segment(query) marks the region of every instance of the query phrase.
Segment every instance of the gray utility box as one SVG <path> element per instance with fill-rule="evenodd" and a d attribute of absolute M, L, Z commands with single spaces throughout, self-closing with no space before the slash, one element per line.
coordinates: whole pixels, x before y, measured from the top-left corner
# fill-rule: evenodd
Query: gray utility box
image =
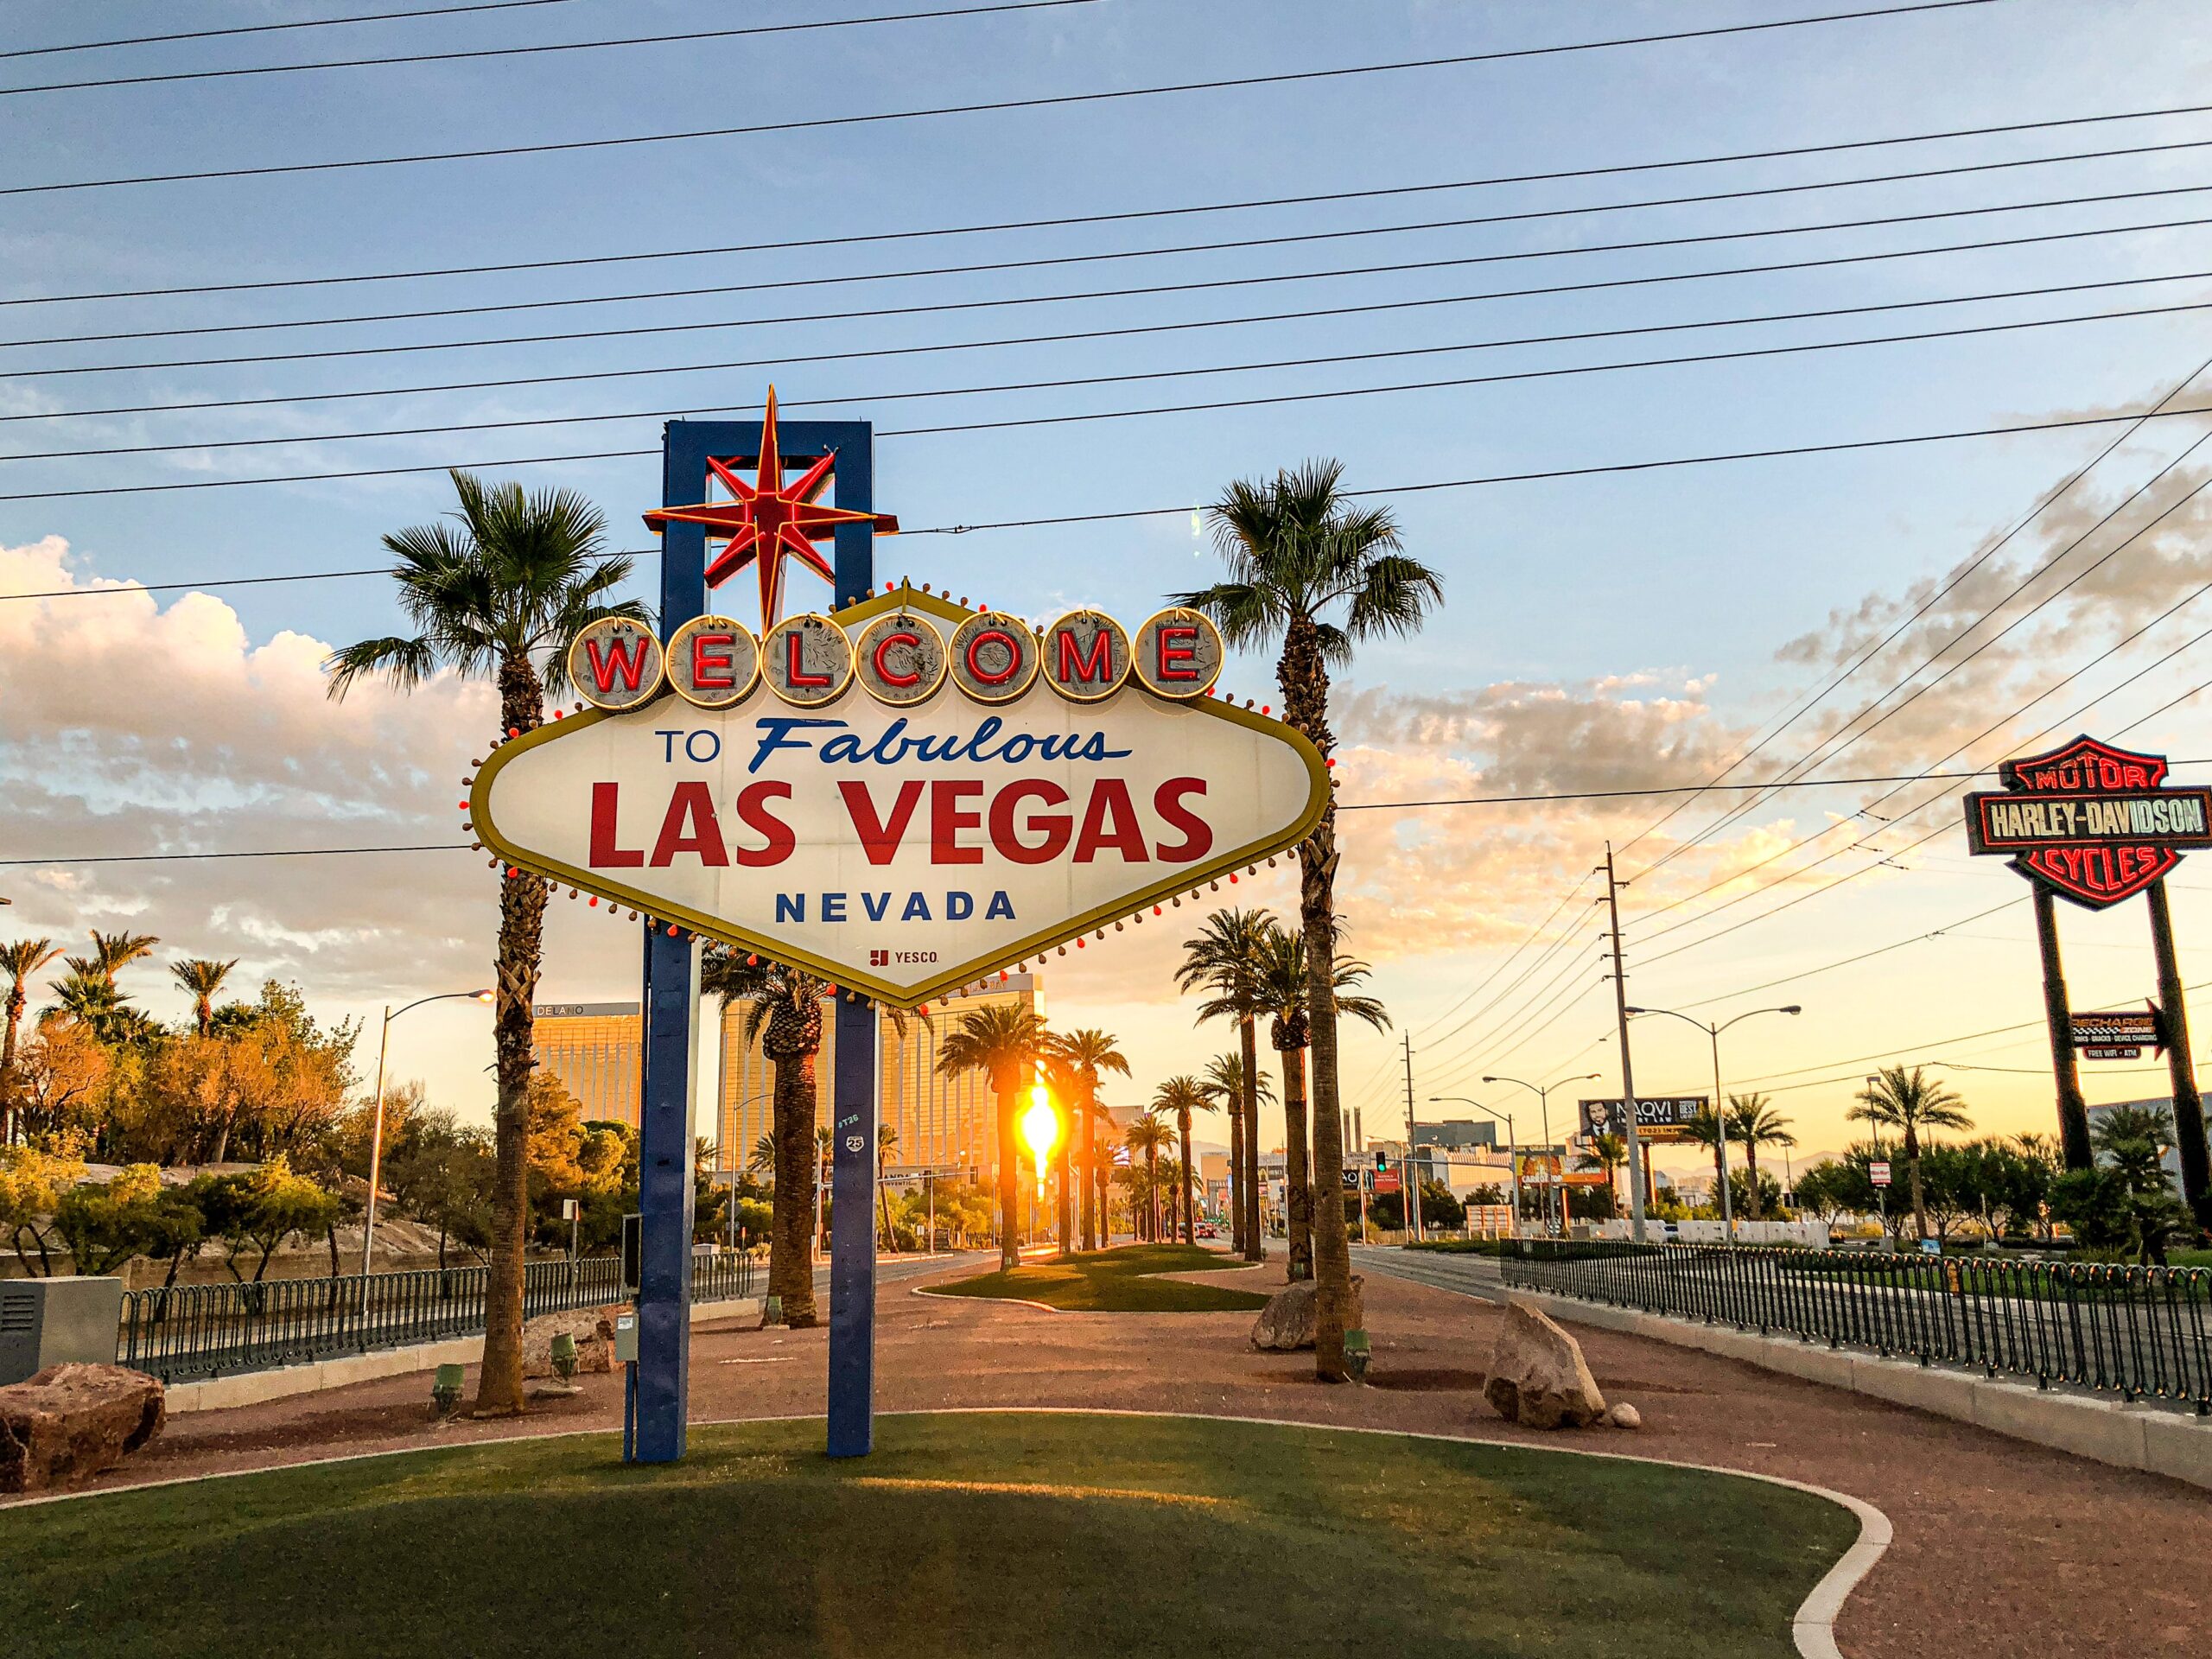
<path fill-rule="evenodd" d="M 50 1366 L 66 1363 L 115 1363 L 123 1294 L 123 1281 L 113 1277 L 64 1277 L 0 1281 L 0 1386 L 18 1382 Z"/>

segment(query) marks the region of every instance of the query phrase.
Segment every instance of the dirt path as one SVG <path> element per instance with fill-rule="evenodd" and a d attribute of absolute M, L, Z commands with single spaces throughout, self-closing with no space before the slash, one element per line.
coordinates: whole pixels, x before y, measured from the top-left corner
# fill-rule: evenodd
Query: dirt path
<path fill-rule="evenodd" d="M 880 1411 L 1036 1405 L 1215 1413 L 1589 1447 L 1772 1473 L 1851 1492 L 1882 1508 L 1896 1525 L 1896 1544 L 1847 1603 L 1837 1636 L 1849 1656 L 1967 1659 L 2203 1653 L 2208 1638 L 2205 1562 L 2212 1561 L 2212 1500 L 2193 1488 L 2051 1452 L 1949 1421 L 1639 1338 L 1588 1330 L 1577 1332 L 1604 1391 L 1642 1408 L 1645 1429 L 1558 1439 L 1501 1423 L 1479 1400 L 1480 1371 L 1502 1313 L 1490 1303 L 1370 1274 L 1365 1305 L 1376 1349 L 1370 1388 L 1325 1388 L 1312 1381 L 1311 1357 L 1256 1354 L 1246 1344 L 1250 1314 L 1071 1314 L 982 1300 L 917 1296 L 903 1283 L 880 1292 L 876 1372 Z M 510 1437 L 516 1423 L 428 1423 L 428 1377 L 408 1376 L 251 1408 L 182 1417 L 109 1486 L 359 1452 Z M 827 1333 L 703 1327 L 694 1332 L 691 1412 L 695 1422 L 821 1412 L 826 1371 Z M 520 1433 L 620 1427 L 620 1377 L 602 1376 L 524 1421 Z M 1262 1288 L 1280 1277 L 1279 1262 L 1261 1274 L 1223 1274 L 1218 1281 Z"/>

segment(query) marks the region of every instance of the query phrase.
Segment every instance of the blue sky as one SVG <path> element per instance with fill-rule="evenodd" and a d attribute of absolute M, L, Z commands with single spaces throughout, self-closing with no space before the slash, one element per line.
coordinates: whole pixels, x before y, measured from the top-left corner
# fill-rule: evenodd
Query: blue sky
<path fill-rule="evenodd" d="M 874 418 L 880 429 L 1034 418 L 2179 303 L 2212 294 L 2205 278 L 1819 321 L 974 397 L 885 395 L 1612 329 L 2212 270 L 2205 228 L 1128 338 L 806 365 L 804 356 L 1451 296 L 2211 216 L 2212 191 L 1659 249 L 1450 265 L 1442 261 L 2212 183 L 2196 149 L 1665 207 L 1017 270 L 818 284 L 875 272 L 1354 230 L 2212 137 L 2200 116 L 1353 203 L 486 276 L 1 309 L 0 353 L 0 415 L 763 359 L 775 368 L 0 425 L 5 454 L 638 410 L 639 419 L 429 436 L 1 462 L 0 549 L 65 541 L 71 579 L 196 580 L 374 565 L 379 533 L 444 510 L 437 474 L 144 493 L 44 493 L 652 447 L 662 416 L 753 405 L 772 377 L 789 413 Z M 310 175 L 0 196 L 0 296 L 253 281 L 920 229 L 1635 163 L 2199 103 L 2207 10 L 2185 0 L 2009 0 L 1937 13 L 1380 76 L 648 147 Z M 1448 606 L 1421 637 L 1362 656 L 1344 791 L 1632 786 L 1705 775 L 1739 738 L 1827 678 L 1856 617 L 1887 620 L 2110 439 L 2106 429 L 1397 497 L 1408 545 L 1446 574 Z M 1751 4 L 1103 3 L 734 41 L 0 97 L 8 182 L 38 183 L 785 120 L 1426 57 L 1772 18 Z M 1910 344 L 1231 410 L 880 440 L 878 504 L 917 528 L 1201 501 L 1230 478 L 1331 454 L 1356 488 L 2049 419 L 2150 402 L 2212 352 L 2205 315 L 2183 313 Z M 245 846 L 359 824 L 397 840 L 423 826 L 454 739 L 427 710 L 343 737 L 392 781 L 333 791 L 270 746 L 327 744 L 305 711 L 245 706 L 311 693 L 308 645 L 385 631 L 396 620 L 377 580 L 221 589 L 177 624 L 141 601 L 73 598 L 46 607 L 137 607 L 81 650 L 142 652 L 146 633 L 237 653 L 239 677 L 195 729 L 48 696 L 0 739 L 0 775 L 38 784 L 6 837 L 23 853 L 143 846 L 153 801 L 164 845 Z M 1431 812 L 1377 828 L 1352 921 L 1387 998 L 1450 1076 L 1447 1007 L 1560 899 L 1607 835 L 1625 842 L 1656 813 L 1655 810 Z M 411 992 L 426 963 L 466 975 L 482 946 L 435 897 L 392 898 L 415 877 L 349 865 L 280 914 L 281 883 L 250 866 L 18 889 L 25 924 L 73 934 L 89 905 L 144 917 L 190 954 L 242 955 L 346 1008 Z M 1745 1029 L 1746 1075 L 2033 1018 L 2023 905 L 1955 940 L 1808 985 L 1808 1018 Z M 1829 769 L 1843 775 L 1913 770 L 2148 619 L 2202 579 L 2187 516 Z M 1134 617 L 1213 569 L 1186 516 L 890 543 L 882 568 L 1039 613 L 1086 601 Z M 545 8 L 0 61 L 2 84 L 664 31 L 801 16 L 801 9 L 580 0 Z M 1638 995 L 1687 1001 L 1930 929 L 2022 891 L 1948 837 L 1904 864 L 1638 979 Z M 1126 1026 L 1156 1074 L 1185 1068 L 1194 1038 L 1136 957 L 1055 985 L 1055 1011 Z M 1693 892 L 1867 798 L 1786 796 L 1651 880 L 1653 903 Z M 105 341 L 81 336 L 770 282 L 817 286 L 461 317 Z M 1385 263 L 1400 272 L 904 317 L 766 325 L 764 316 L 1289 275 Z M 22 378 L 22 371 L 189 357 L 346 350 L 699 322 L 715 329 L 230 366 Z M 592 493 L 629 546 L 657 493 L 657 461 L 641 458 L 519 470 Z M 2149 988 L 2139 907 L 2076 922 L 2083 990 Z M 1993 1127 L 2048 1127 L 2033 1029 L 1971 1091 Z M 2052 516 L 2111 505 L 2199 433 L 2174 421 L 2118 453 Z M 1596 985 L 1539 1037 L 1459 1059 L 1548 1073 L 1605 1026 Z M 2089 717 L 2108 730 L 2197 683 L 2186 655 Z M 2190 633 L 2187 613 L 2042 709 L 2061 712 Z M 456 1099 L 483 1091 L 464 1020 L 424 1065 Z M 2212 756 L 2203 718 L 2187 704 L 2134 735 L 2178 757 Z M 41 3 L 16 14 L 18 45 L 85 38 L 85 9 Z M 1841 1087 L 1777 1096 L 1821 1146 L 1840 1141 Z M 1917 632 L 1824 705 L 1845 715 L 1909 666 Z M 273 0 L 193 8 L 200 26 L 334 14 Z M 559 954 L 547 982 L 558 995 L 619 991 L 619 974 Z M 175 28 L 174 7 L 103 6 L 99 34 Z M 1652 1088 L 1697 1081 L 1693 1033 L 1679 1056 L 1655 1033 Z M 1380 1039 L 1355 1050 L 1355 1088 L 1382 1065 Z M 2212 912 L 2177 892 L 2185 944 Z M 2056 551 L 2039 522 L 2016 551 Z"/>

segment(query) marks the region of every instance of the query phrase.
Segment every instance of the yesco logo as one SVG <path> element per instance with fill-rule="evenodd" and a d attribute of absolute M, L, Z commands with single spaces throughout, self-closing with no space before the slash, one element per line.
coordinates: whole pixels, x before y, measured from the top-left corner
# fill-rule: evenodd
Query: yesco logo
<path fill-rule="evenodd" d="M 971 701 L 988 705 L 1011 703 L 1040 679 L 1071 702 L 1103 702 L 1133 680 L 1155 696 L 1179 701 L 1205 696 L 1217 681 L 1225 658 L 1221 636 L 1211 620 L 1195 610 L 1170 607 L 1128 632 L 1111 617 L 1089 608 L 1070 613 L 1041 629 L 1010 614 L 988 611 L 965 618 L 948 639 L 928 615 L 904 609 L 877 616 L 855 637 L 829 617 L 811 613 L 786 619 L 759 638 L 734 619 L 711 615 L 686 622 L 664 646 L 645 625 L 625 619 L 603 619 L 579 632 L 567 654 L 568 677 L 585 701 L 610 712 L 636 709 L 670 689 L 697 708 L 730 708 L 762 685 L 786 704 L 813 709 L 835 701 L 857 683 L 873 699 L 896 707 L 912 707 L 936 696 L 948 683 Z"/>

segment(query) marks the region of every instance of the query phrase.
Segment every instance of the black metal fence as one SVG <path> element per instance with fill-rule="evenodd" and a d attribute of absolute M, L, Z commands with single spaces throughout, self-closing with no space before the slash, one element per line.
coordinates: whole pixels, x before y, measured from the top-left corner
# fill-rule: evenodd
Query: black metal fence
<path fill-rule="evenodd" d="M 478 1266 L 358 1275 L 151 1288 L 124 1294 L 116 1362 L 173 1382 L 264 1370 L 482 1332 L 488 1268 Z M 614 1303 L 626 1298 L 619 1259 L 531 1262 L 525 1267 L 524 1316 Z M 692 1299 L 696 1303 L 736 1299 L 751 1294 L 756 1268 L 749 1254 L 718 1252 L 693 1258 Z"/>
<path fill-rule="evenodd" d="M 2194 1405 L 2199 1414 L 2212 1414 L 2212 1271 L 1864 1252 L 1744 1248 L 1545 1243 L 1530 1241 L 1503 1263 L 1506 1284 L 1623 1306 L 1918 1359 L 1980 1367 L 1991 1377 L 2002 1374 Z"/>

